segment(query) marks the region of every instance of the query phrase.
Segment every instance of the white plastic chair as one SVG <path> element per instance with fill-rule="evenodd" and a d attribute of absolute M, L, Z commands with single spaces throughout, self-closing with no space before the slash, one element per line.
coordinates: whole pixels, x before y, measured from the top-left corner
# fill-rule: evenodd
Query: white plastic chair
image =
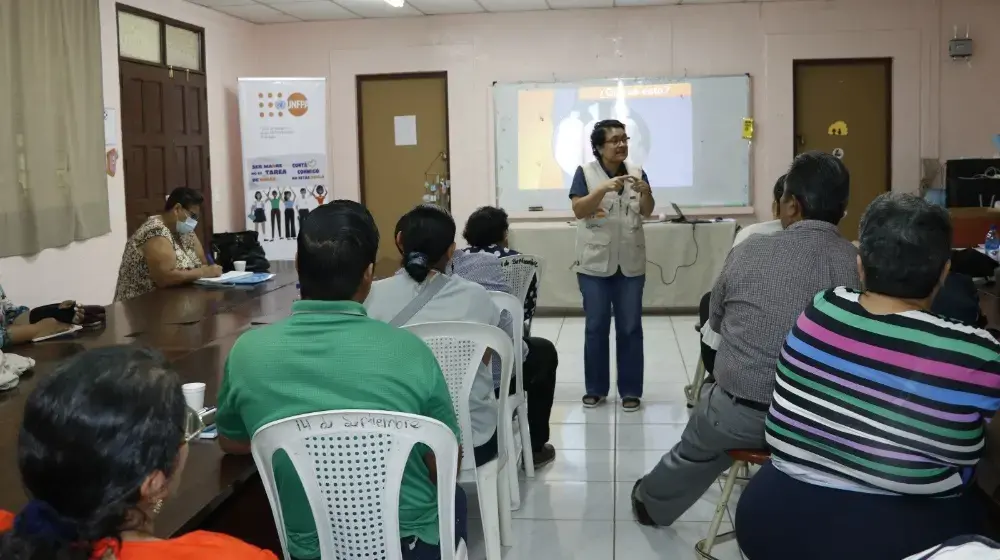
<path fill-rule="evenodd" d="M 518 422 L 518 436 L 514 437 L 512 423 L 510 416 L 501 419 L 507 440 L 514 444 L 509 451 L 515 468 L 508 469 L 511 487 L 512 509 L 517 510 L 520 506 L 519 480 L 516 467 L 519 461 L 523 461 L 525 472 L 530 479 L 534 477 L 533 457 L 529 455 L 531 448 L 530 429 L 528 424 L 527 405 L 523 380 L 523 307 L 514 296 L 503 292 L 489 291 L 490 295 L 497 307 L 511 315 L 513 327 L 513 377 L 516 392 L 508 397 L 508 407 L 516 413 Z"/>
<path fill-rule="evenodd" d="M 252 436 L 252 454 L 262 478 L 276 524 L 285 559 L 290 560 L 283 513 L 277 491 L 272 461 L 276 451 L 282 450 L 288 455 L 304 488 L 317 527 L 321 558 L 344 560 L 362 558 L 401 560 L 398 524 L 399 497 L 404 469 L 413 446 L 418 442 L 426 445 L 434 452 L 437 468 L 438 511 L 442 560 L 467 560 L 467 543 L 461 542 L 454 548 L 446 543 L 455 543 L 455 492 L 458 461 L 458 444 L 452 431 L 442 423 L 419 415 L 371 410 L 332 410 L 291 417 L 266 424 Z"/>
<path fill-rule="evenodd" d="M 523 308 L 533 278 L 540 293 L 541 287 L 541 268 L 544 261 L 541 257 L 527 254 L 519 254 L 501 258 L 502 272 L 505 281 L 516 297 L 520 299 Z M 528 328 L 530 333 L 531 322 L 529 319 Z"/>
<path fill-rule="evenodd" d="M 498 458 L 476 468 L 473 450 L 469 399 L 474 379 L 487 349 L 492 349 L 499 355 L 501 362 L 501 387 L 509 387 L 513 360 L 513 346 L 510 337 L 499 328 L 478 323 L 462 322 L 439 322 L 408 325 L 403 327 L 420 337 L 433 352 L 445 377 L 462 434 L 463 455 L 459 483 L 476 482 L 485 538 L 487 560 L 501 560 L 501 546 L 513 546 L 510 487 L 507 473 L 508 463 L 506 451 L 510 447 L 501 421 L 505 417 L 510 421 L 507 391 L 500 391 L 498 411 Z"/>

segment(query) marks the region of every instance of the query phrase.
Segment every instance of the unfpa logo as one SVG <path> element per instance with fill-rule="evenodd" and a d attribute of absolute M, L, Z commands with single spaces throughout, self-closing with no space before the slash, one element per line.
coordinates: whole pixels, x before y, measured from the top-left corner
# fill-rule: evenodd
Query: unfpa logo
<path fill-rule="evenodd" d="M 301 117 L 307 113 L 309 106 L 307 98 L 301 93 L 296 92 L 288 96 L 287 101 L 287 109 L 289 114 L 296 117 Z"/>

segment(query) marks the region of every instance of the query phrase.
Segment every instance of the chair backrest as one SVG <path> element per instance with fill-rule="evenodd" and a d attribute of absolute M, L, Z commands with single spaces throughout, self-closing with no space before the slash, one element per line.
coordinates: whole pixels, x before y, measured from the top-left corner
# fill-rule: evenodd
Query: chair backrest
<path fill-rule="evenodd" d="M 509 387 L 513 364 L 513 345 L 510 337 L 499 328 L 479 323 L 463 322 L 436 322 L 408 325 L 403 327 L 422 339 L 433 352 L 444 375 L 461 430 L 461 442 L 465 450 L 462 461 L 462 470 L 474 467 L 471 420 L 469 409 L 469 399 L 474 381 L 486 350 L 491 349 L 497 353 L 501 361 L 501 387 Z M 501 390 L 498 409 L 498 433 L 500 416 L 507 407 L 508 391 Z M 499 449 L 504 449 L 502 440 Z"/>
<path fill-rule="evenodd" d="M 500 258 L 505 282 L 510 286 L 514 294 L 520 301 L 523 307 L 532 279 L 537 278 L 536 283 L 540 290 L 541 284 L 541 270 L 542 258 L 533 255 L 520 254 Z"/>
<path fill-rule="evenodd" d="M 414 444 L 423 443 L 434 453 L 437 467 L 438 510 L 442 559 L 452 560 L 455 555 L 454 534 L 456 472 L 458 465 L 458 444 L 451 430 L 438 421 L 418 415 L 372 410 L 332 410 L 296 416 L 269 423 L 257 430 L 252 439 L 252 454 L 262 478 L 276 523 L 285 559 L 290 559 L 284 520 L 273 469 L 273 457 L 279 449 L 287 453 L 304 488 L 317 530 L 321 556 L 325 559 L 352 560 L 360 558 L 397 560 L 401 558 L 398 524 L 399 497 L 404 469 Z"/>
<path fill-rule="evenodd" d="M 523 355 L 524 307 L 522 302 L 512 295 L 505 292 L 489 291 L 490 296 L 494 303 L 501 311 L 505 311 L 510 314 L 512 320 L 513 338 L 513 376 L 516 381 L 516 394 L 519 398 L 523 390 Z"/>

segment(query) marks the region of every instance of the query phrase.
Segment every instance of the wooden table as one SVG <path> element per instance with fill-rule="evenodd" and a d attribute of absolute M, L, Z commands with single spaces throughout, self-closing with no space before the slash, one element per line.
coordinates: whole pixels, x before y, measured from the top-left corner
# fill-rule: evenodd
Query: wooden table
<path fill-rule="evenodd" d="M 289 263 L 273 263 L 272 270 L 277 276 L 267 283 L 250 288 L 204 288 L 193 286 L 157 291 L 126 302 L 114 303 L 107 308 L 107 327 L 98 331 L 82 331 L 70 339 L 61 339 L 16 348 L 14 352 L 35 359 L 36 367 L 22 378 L 18 387 L 0 394 L 0 509 L 17 512 L 27 501 L 17 466 L 17 438 L 26 399 L 41 379 L 51 374 L 61 361 L 88 349 L 117 344 L 142 344 L 159 350 L 170 360 L 183 382 L 206 382 L 205 405 L 214 405 L 226 358 L 237 338 L 246 330 L 288 315 L 293 301 L 297 298 L 296 275 Z M 200 528 L 220 530 L 281 554 L 267 501 L 251 457 L 225 456 L 214 441 L 200 440 L 191 443 L 189 456 L 177 494 L 168 501 L 155 523 L 158 536 L 169 537 Z"/>

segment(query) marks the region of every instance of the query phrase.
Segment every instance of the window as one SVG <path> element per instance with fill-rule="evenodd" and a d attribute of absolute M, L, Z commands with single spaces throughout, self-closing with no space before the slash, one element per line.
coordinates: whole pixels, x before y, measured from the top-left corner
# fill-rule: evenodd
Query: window
<path fill-rule="evenodd" d="M 166 53 L 167 65 L 173 67 L 201 71 L 202 52 L 201 45 L 201 35 L 196 32 L 171 25 L 166 25 Z"/>
<path fill-rule="evenodd" d="M 119 47 L 121 56 L 141 61 L 159 64 L 163 64 L 162 50 L 161 25 L 158 21 L 125 12 L 118 12 L 118 21 Z"/>
<path fill-rule="evenodd" d="M 159 16 L 120 6 L 118 13 L 118 31 L 119 53 L 123 58 L 164 67 L 197 72 L 204 72 L 203 32 L 197 28 Z"/>

